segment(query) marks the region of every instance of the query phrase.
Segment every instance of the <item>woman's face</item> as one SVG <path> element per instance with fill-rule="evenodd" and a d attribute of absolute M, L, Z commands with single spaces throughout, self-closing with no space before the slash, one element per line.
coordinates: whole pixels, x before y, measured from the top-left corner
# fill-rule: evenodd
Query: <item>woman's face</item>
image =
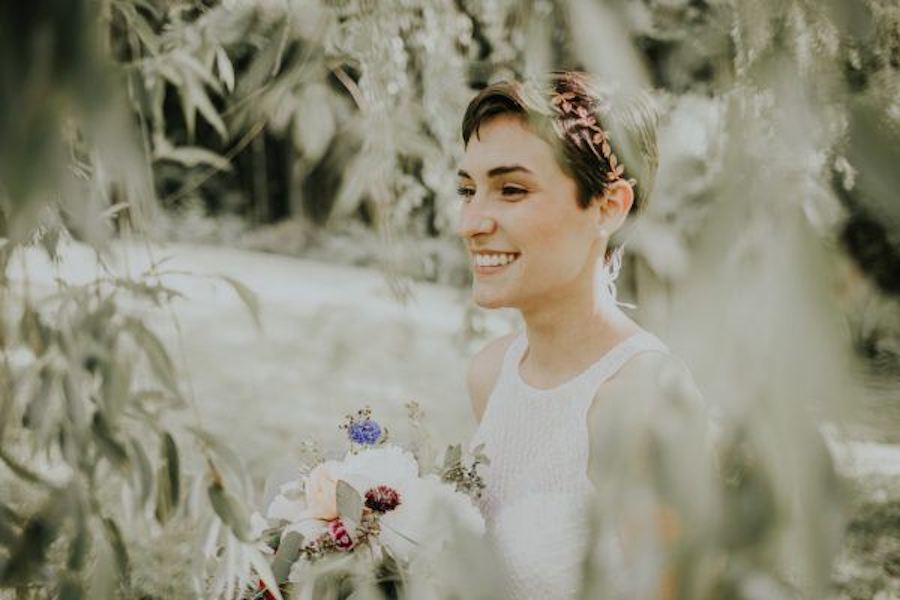
<path fill-rule="evenodd" d="M 523 309 L 576 292 L 578 287 L 590 282 L 596 257 L 602 252 L 597 235 L 599 212 L 594 206 L 584 210 L 577 205 L 577 183 L 564 173 L 555 159 L 551 146 L 531 131 L 521 117 L 514 115 L 500 115 L 482 124 L 477 134 L 470 138 L 459 172 L 459 191 L 462 201 L 458 233 L 467 246 L 474 271 L 473 295 L 476 303 L 484 308 L 511 307 Z"/>

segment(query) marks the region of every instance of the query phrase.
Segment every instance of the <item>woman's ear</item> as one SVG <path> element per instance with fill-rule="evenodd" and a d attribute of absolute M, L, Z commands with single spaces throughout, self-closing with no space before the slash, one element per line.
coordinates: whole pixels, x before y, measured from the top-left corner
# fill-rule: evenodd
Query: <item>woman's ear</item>
<path fill-rule="evenodd" d="M 598 223 L 598 230 L 604 231 L 607 236 L 611 236 L 614 232 L 620 228 L 625 221 L 630 211 L 634 201 L 634 191 L 631 185 L 626 181 L 620 179 L 609 184 L 603 195 L 597 197 Z"/>

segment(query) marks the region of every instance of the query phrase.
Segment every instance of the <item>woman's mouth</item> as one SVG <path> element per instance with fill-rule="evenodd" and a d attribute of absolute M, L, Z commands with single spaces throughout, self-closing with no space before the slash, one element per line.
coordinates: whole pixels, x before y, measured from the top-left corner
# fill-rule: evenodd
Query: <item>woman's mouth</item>
<path fill-rule="evenodd" d="M 519 258 L 520 253 L 490 252 L 478 252 L 473 255 L 474 270 L 477 275 L 489 275 L 498 273 L 504 270 Z"/>

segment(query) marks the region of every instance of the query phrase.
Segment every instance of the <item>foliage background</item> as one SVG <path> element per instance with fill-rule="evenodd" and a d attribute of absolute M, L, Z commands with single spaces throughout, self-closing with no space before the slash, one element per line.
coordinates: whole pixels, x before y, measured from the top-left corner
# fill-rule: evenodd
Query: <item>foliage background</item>
<path fill-rule="evenodd" d="M 114 238 L 210 243 L 381 269 L 394 297 L 411 301 L 417 280 L 465 287 L 468 266 L 453 233 L 460 115 L 475 89 L 494 79 L 543 73 L 552 68 L 583 68 L 628 86 L 654 87 L 663 108 L 662 165 L 650 211 L 630 242 L 624 292 L 640 304 L 639 318 L 666 336 L 690 362 L 703 389 L 747 407 L 761 395 L 777 402 L 780 392 L 755 388 L 756 378 L 726 366 L 752 364 L 770 370 L 778 357 L 799 369 L 781 380 L 786 397 L 845 394 L 845 380 L 820 374 L 840 371 L 867 385 L 852 390 L 848 431 L 869 441 L 898 443 L 897 381 L 900 374 L 900 204 L 895 199 L 900 158 L 900 9 L 888 0 L 810 2 L 658 0 L 513 2 L 508 0 L 252 1 L 82 0 L 0 8 L 0 213 L 5 263 L 18 245 L 39 242 L 58 265 L 69 235 L 108 255 Z M 173 546 L 191 557 L 190 543 L 170 544 L 179 529 L 165 515 L 120 537 L 128 503 L 104 497 L 95 479 L 117 464 L 142 492 L 138 507 L 160 512 L 161 497 L 181 507 L 174 518 L 208 525 L 223 517 L 239 531 L 242 519 L 201 500 L 222 476 L 233 496 L 252 502 L 252 491 L 271 464 L 251 462 L 250 474 L 190 418 L 170 427 L 160 411 L 195 411 L 205 394 L 183 390 L 202 381 L 203 365 L 185 382 L 186 356 L 173 361 L 138 303 L 156 304 L 178 324 L 168 305 L 181 292 L 154 260 L 121 276 L 113 268 L 78 286 L 63 286 L 48 300 L 34 266 L 3 281 L 5 415 L 30 410 L 45 417 L 37 433 L 7 424 L 2 439 L 10 481 L 32 480 L 9 488 L 9 523 L 1 532 L 4 585 L 62 592 L 107 586 L 86 557 L 105 551 L 120 557 L 116 585 L 123 585 L 127 554 Z M 840 593 L 853 598 L 897 591 L 896 486 L 861 479 L 861 494 L 845 543 L 851 565 L 835 575 Z M 722 366 L 691 342 L 702 322 L 732 324 L 736 353 Z M 458 330 L 470 341 L 497 329 L 471 306 L 460 315 Z M 33 402 L 54 397 L 66 411 L 87 406 L 84 418 L 68 421 Z M 40 469 L 62 462 L 82 477 L 41 483 Z M 146 400 L 149 390 L 167 401 L 133 422 L 119 418 Z M 166 434 L 179 444 L 196 443 L 204 462 L 174 459 Z M 235 280 L 224 282 L 259 315 L 254 294 Z M 161 578 L 134 593 L 170 597 Z M 104 539 L 93 551 L 77 542 L 82 529 Z M 69 567 L 37 578 L 46 553 L 51 563 Z M 856 353 L 845 359 L 837 350 L 846 332 Z M 758 336 L 759 331 L 779 327 L 796 335 Z M 165 471 L 174 462 L 194 488 Z M 801 373 L 815 374 L 818 387 L 800 385 Z M 447 351 L 422 366 L 452 362 Z M 226 532 L 222 539 L 240 553 L 239 540 Z M 728 285 L 745 292 L 742 302 L 727 293 Z M 45 451 L 48 464 L 35 468 L 37 451 Z M 56 533 L 33 543 L 45 526 Z M 194 589 L 183 570 L 183 589 Z"/>

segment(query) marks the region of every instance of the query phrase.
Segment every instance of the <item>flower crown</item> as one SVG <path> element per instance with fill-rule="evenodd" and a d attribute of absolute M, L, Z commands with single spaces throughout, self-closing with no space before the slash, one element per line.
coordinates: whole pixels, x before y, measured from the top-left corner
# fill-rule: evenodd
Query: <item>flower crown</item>
<path fill-rule="evenodd" d="M 608 183 L 624 178 L 632 187 L 638 182 L 632 178 L 625 179 L 624 174 L 625 168 L 611 148 L 608 134 L 599 124 L 595 115 L 582 103 L 578 101 L 578 95 L 571 91 L 560 91 L 555 93 L 551 101 L 551 105 L 559 114 L 562 118 L 553 120 L 554 131 L 562 138 L 569 137 L 578 149 L 582 148 L 582 142 L 589 148 L 598 159 L 607 163 L 609 167 L 606 177 Z"/>

